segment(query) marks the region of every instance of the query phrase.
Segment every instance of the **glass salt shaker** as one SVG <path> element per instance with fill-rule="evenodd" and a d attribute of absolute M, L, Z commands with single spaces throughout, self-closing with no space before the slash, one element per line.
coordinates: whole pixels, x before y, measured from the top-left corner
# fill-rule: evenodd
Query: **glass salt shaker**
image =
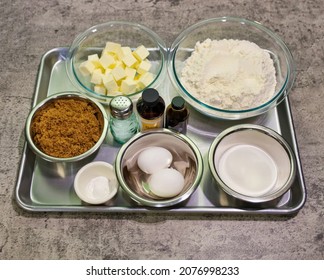
<path fill-rule="evenodd" d="M 133 104 L 129 97 L 123 96 L 116 96 L 111 100 L 109 105 L 110 109 L 110 129 L 115 141 L 122 144 L 126 142 L 139 131 L 139 124 L 136 116 L 133 110 Z"/>

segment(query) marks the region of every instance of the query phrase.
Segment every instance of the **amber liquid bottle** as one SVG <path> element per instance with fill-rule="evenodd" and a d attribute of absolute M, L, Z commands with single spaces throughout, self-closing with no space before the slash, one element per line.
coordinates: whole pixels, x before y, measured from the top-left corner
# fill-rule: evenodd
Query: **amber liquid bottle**
<path fill-rule="evenodd" d="M 189 112 L 185 105 L 185 101 L 182 97 L 178 96 L 173 98 L 171 104 L 167 107 L 166 112 L 166 122 L 165 127 L 179 132 L 183 134 L 186 134 L 189 115 Z"/>
<path fill-rule="evenodd" d="M 141 131 L 157 128 L 163 128 L 164 124 L 164 119 L 165 103 L 163 99 L 159 94 L 158 91 L 152 88 L 148 88 L 142 92 L 142 96 L 138 100 L 136 106 L 140 121 L 141 127 Z"/>

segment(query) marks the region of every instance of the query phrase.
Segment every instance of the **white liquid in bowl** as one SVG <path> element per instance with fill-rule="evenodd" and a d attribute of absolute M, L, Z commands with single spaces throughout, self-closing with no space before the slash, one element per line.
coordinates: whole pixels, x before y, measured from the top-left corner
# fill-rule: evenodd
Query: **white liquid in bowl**
<path fill-rule="evenodd" d="M 242 144 L 234 146 L 225 151 L 219 160 L 218 167 L 219 175 L 224 183 L 233 190 L 241 194 L 253 197 L 257 197 L 265 194 L 271 191 L 275 186 L 277 179 L 277 167 L 274 161 L 270 156 L 270 155 L 263 150 L 255 146 Z"/>

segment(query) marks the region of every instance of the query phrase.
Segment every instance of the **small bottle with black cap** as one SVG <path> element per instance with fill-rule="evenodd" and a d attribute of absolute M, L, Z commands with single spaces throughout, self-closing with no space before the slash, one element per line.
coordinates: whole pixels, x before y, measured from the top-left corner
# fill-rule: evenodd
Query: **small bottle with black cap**
<path fill-rule="evenodd" d="M 122 144 L 126 142 L 134 135 L 139 131 L 139 123 L 135 114 L 133 111 L 133 104 L 129 97 L 123 96 L 116 96 L 111 100 L 109 105 L 110 109 L 110 129 L 112 134 L 114 138 L 117 142 Z"/>
<path fill-rule="evenodd" d="M 165 127 L 179 132 L 183 134 L 186 134 L 189 115 L 189 111 L 186 107 L 185 105 L 185 101 L 182 97 L 178 96 L 177 96 L 172 99 L 171 104 L 167 107 L 166 112 L 166 120 Z"/>
<path fill-rule="evenodd" d="M 148 88 L 143 91 L 141 96 L 138 100 L 136 106 L 140 121 L 141 131 L 157 128 L 163 128 L 164 124 L 164 119 L 165 103 L 163 99 L 159 94 L 157 90 L 152 88 Z"/>

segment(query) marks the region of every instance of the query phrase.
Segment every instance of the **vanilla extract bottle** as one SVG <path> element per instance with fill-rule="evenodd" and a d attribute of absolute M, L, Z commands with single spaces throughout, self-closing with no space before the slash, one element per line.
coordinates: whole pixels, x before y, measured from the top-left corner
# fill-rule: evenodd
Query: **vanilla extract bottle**
<path fill-rule="evenodd" d="M 136 106 L 140 121 L 141 131 L 145 131 L 150 129 L 159 128 L 163 128 L 164 124 L 164 119 L 165 103 L 162 97 L 160 96 L 158 91 L 152 88 L 148 88 L 143 91 L 141 96 L 138 100 Z"/>
<path fill-rule="evenodd" d="M 186 134 L 187 132 L 187 128 L 189 116 L 189 111 L 186 106 L 185 101 L 182 97 L 178 96 L 177 96 L 172 99 L 171 104 L 167 107 L 166 112 L 166 120 L 165 127 L 180 132 L 178 133 Z"/>

